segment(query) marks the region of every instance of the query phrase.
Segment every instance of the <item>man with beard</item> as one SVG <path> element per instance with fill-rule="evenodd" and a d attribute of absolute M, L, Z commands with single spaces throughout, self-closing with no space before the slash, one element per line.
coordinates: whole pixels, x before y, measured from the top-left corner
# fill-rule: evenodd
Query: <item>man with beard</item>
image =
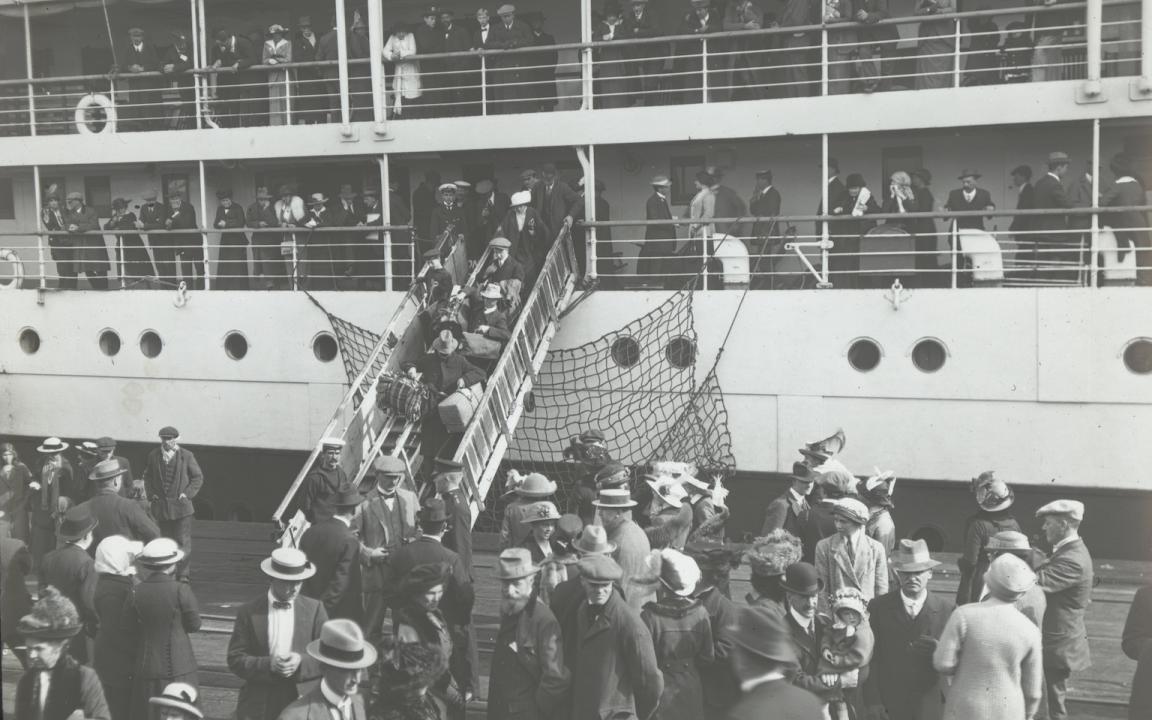
<path fill-rule="evenodd" d="M 304 478 L 301 508 L 309 523 L 315 523 L 331 517 L 332 509 L 326 500 L 348 484 L 347 475 L 339 465 L 342 450 L 345 444 L 341 438 L 329 437 L 322 440 L 322 449 L 317 465 Z"/>
<path fill-rule="evenodd" d="M 593 503 L 599 510 L 601 521 L 608 535 L 608 541 L 616 545 L 618 549 L 616 556 L 621 572 L 621 587 L 630 588 L 629 581 L 633 578 L 646 576 L 648 572 L 645 561 L 651 550 L 648 536 L 632 518 L 632 509 L 639 504 L 631 498 L 628 489 L 601 489 L 597 498 Z M 632 592 L 628 598 L 628 605 L 637 612 L 648 601 L 654 599 L 654 593 L 646 593 Z"/>
<path fill-rule="evenodd" d="M 517 707 L 526 717 L 552 718 L 568 690 L 570 675 L 564 663 L 559 624 L 548 606 L 538 598 L 535 588 L 535 577 L 540 571 L 524 548 L 507 548 L 498 557 L 497 574 L 501 584 L 500 624 L 493 653 L 488 696 L 488 719 L 499 720 L 512 716 L 512 709 Z"/>

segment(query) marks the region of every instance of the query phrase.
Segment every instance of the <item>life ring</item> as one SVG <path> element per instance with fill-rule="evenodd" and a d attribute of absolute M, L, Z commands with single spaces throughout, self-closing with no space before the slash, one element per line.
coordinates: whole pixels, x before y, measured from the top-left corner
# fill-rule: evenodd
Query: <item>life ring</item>
<path fill-rule="evenodd" d="M 74 116 L 76 128 L 79 134 L 87 135 L 114 132 L 117 119 L 116 109 L 114 103 L 107 95 L 91 93 L 81 98 L 77 105 Z M 104 127 L 98 131 L 94 131 L 88 126 L 87 111 L 95 106 L 101 108 L 105 115 Z"/>
<path fill-rule="evenodd" d="M 0 290 L 19 289 L 22 285 L 24 274 L 22 263 L 17 253 L 13 250 L 4 248 L 0 248 L 0 261 L 7 262 L 11 264 L 13 268 L 10 278 L 0 278 Z"/>

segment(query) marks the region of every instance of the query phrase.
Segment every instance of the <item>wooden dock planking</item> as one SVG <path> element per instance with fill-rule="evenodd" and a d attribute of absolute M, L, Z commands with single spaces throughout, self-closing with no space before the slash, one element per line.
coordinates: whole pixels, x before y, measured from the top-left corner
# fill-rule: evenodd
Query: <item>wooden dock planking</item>
<path fill-rule="evenodd" d="M 264 591 L 267 583 L 257 567 L 272 546 L 272 525 L 255 523 L 196 522 L 192 559 L 193 586 L 205 618 L 204 628 L 193 636 L 193 648 L 201 664 L 200 672 L 206 716 L 213 720 L 231 717 L 240 681 L 226 669 L 226 652 L 228 637 L 237 606 Z M 1110 720 L 1124 717 L 1134 664 L 1121 654 L 1119 638 L 1133 592 L 1152 578 L 1152 564 L 1125 561 L 1102 561 L 1096 565 L 1101 584 L 1095 589 L 1087 623 L 1093 660 L 1092 668 L 1071 678 L 1069 690 L 1077 708 L 1076 717 L 1091 720 Z M 476 582 L 475 622 L 481 654 L 481 695 L 486 694 L 488 663 L 498 624 L 500 590 L 494 576 L 495 556 L 495 536 L 476 534 L 473 570 Z M 939 559 L 945 563 L 936 573 L 931 585 L 935 591 L 954 594 L 958 578 L 954 554 L 940 554 Z M 19 665 L 11 655 L 5 655 L 3 665 L 3 707 L 10 714 Z M 732 575 L 732 596 L 739 603 L 749 590 L 747 567 L 743 566 Z"/>

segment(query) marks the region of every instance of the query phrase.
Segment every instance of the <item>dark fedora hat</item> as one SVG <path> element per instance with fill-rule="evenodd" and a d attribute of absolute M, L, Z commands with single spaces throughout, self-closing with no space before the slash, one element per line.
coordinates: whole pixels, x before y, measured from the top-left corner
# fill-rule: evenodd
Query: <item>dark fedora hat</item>
<path fill-rule="evenodd" d="M 363 497 L 356 487 L 350 485 L 346 485 L 329 497 L 328 502 L 332 507 L 341 508 L 356 507 L 363 501 Z"/>
<path fill-rule="evenodd" d="M 85 503 L 68 509 L 58 531 L 59 537 L 65 541 L 74 541 L 82 538 L 97 526 L 97 520 L 93 517 Z"/>
<path fill-rule="evenodd" d="M 734 625 L 728 628 L 732 640 L 741 649 L 755 656 L 787 665 L 796 665 L 798 662 L 789 631 L 784 623 L 780 614 L 764 607 L 746 607 L 738 609 Z"/>
<path fill-rule="evenodd" d="M 785 570 L 784 579 L 779 586 L 786 591 L 800 595 L 815 595 L 822 591 L 824 586 L 823 580 L 819 578 L 816 568 L 811 564 L 801 561 L 791 565 Z"/>
<path fill-rule="evenodd" d="M 419 522 L 423 524 L 428 523 L 440 523 L 447 522 L 449 517 L 446 511 L 445 504 L 443 500 L 437 497 L 432 497 L 424 501 L 419 513 Z"/>

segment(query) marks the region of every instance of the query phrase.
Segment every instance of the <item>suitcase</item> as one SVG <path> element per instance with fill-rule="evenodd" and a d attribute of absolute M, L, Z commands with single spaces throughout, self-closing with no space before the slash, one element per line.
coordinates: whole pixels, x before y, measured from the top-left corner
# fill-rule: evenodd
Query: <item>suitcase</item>
<path fill-rule="evenodd" d="M 455 391 L 438 404 L 438 409 L 441 420 L 449 433 L 462 433 L 470 422 L 480 401 L 482 394 L 482 389 L 480 384 Z"/>
<path fill-rule="evenodd" d="M 417 422 L 431 407 L 431 390 L 422 382 L 403 376 L 391 374 L 383 374 L 377 384 L 377 406 L 383 410 L 389 410 L 410 422 Z"/>

